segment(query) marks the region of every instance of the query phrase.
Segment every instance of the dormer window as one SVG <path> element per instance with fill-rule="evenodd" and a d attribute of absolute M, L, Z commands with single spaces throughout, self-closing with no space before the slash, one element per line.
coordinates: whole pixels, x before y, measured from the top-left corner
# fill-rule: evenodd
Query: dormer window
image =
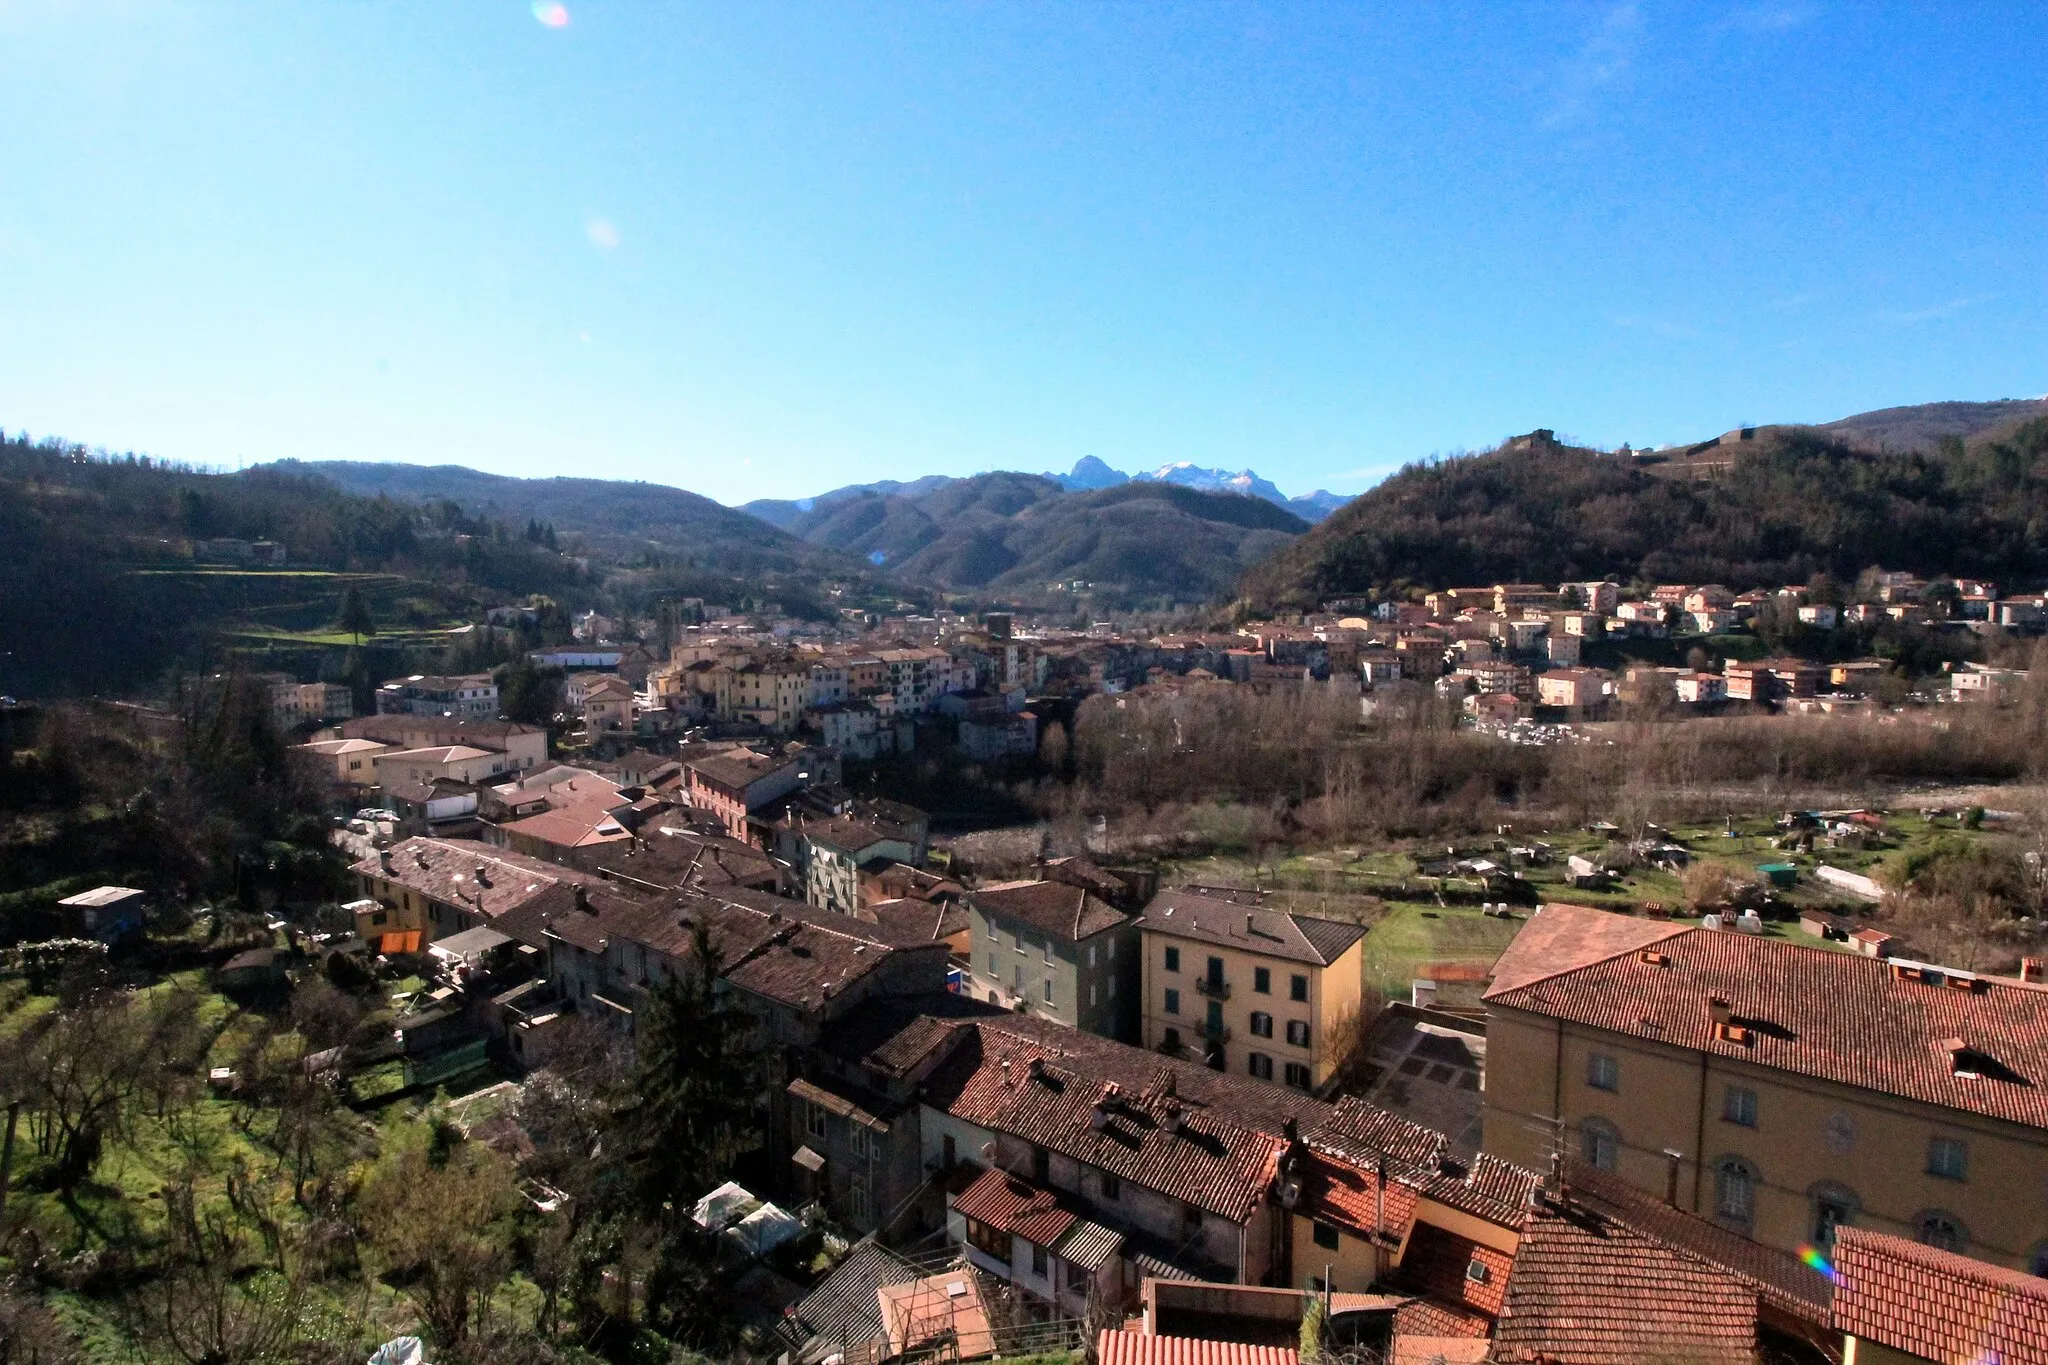
<path fill-rule="evenodd" d="M 1482 1259 L 1475 1254 L 1468 1263 L 1465 1275 L 1467 1281 L 1477 1284 L 1487 1284 L 1490 1280 L 1491 1270 Z"/>

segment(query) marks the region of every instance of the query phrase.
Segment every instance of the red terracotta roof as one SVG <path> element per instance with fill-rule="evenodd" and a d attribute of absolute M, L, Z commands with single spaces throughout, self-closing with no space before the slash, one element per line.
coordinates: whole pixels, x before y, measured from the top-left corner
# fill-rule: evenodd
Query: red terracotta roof
<path fill-rule="evenodd" d="M 1397 1337 L 1410 1336 L 1480 1339 L 1488 1338 L 1494 1324 L 1487 1316 L 1428 1299 L 1415 1298 L 1401 1305 L 1395 1313 L 1394 1327 Z"/>
<path fill-rule="evenodd" d="M 1609 911 L 1554 902 L 1539 907 L 1495 963 L 1492 972 L 1492 992 L 1512 990 L 1557 973 L 1582 967 L 1625 953 L 1631 953 L 1685 931 L 1685 925 L 1634 918 Z"/>
<path fill-rule="evenodd" d="M 1503 1305 L 1513 1257 L 1431 1223 L 1416 1223 L 1393 1280 L 1397 1286 L 1467 1311 L 1497 1318 Z M 1475 1265 L 1483 1278 L 1472 1278 Z"/>
<path fill-rule="evenodd" d="M 2048 1127 L 2048 991 L 1953 973 L 1934 981 L 1901 978 L 1887 961 L 1739 933 L 1690 929 L 1657 943 L 1663 963 L 1645 962 L 1634 952 L 1517 987 L 1488 991 L 1488 1005 L 1505 1006 L 1926 1103 L 2038 1127 Z M 1717 999 L 1729 1005 L 1728 1027 L 1717 1026 L 1709 1003 Z M 1967 1066 L 1941 1044 L 1960 1039 Z"/>
<path fill-rule="evenodd" d="M 1451 1155 L 1447 1136 L 1355 1097 L 1344 1097 L 1324 1121 L 1305 1130 L 1307 1147 L 1365 1173 L 1375 1170 L 1383 1154 L 1392 1180 L 1418 1195 L 1504 1226 L 1519 1226 L 1540 1175 L 1484 1152 L 1466 1161 Z"/>
<path fill-rule="evenodd" d="M 1198 1207 L 1242 1225 L 1267 1195 L 1285 1144 L 1284 1139 L 1231 1121 L 1213 1109 L 1197 1108 L 1155 1088 L 1140 1092 L 1117 1089 L 1099 1120 L 1095 1108 L 1109 1083 L 1051 1059 L 1048 1047 L 984 1023 L 931 1074 L 926 1102 L 972 1124 L 1018 1137 L 1150 1190 Z"/>
<path fill-rule="evenodd" d="M 1108 1328 L 1099 1335 L 1097 1358 L 1100 1365 L 1299 1365 L 1298 1351 L 1287 1348 L 1190 1338 L 1159 1336 Z"/>
<path fill-rule="evenodd" d="M 1917 1357 L 1941 1361 L 1998 1362 L 2002 1365 L 2048 1365 L 2048 1281 L 1892 1236 L 1846 1226 L 1836 1232 L 1833 1324 L 1837 1329 Z"/>
<path fill-rule="evenodd" d="M 1048 1248 L 1078 1220 L 1076 1213 L 1061 1207 L 1055 1195 L 1007 1172 L 993 1169 L 985 1172 L 955 1198 L 952 1207 L 964 1216 Z"/>
<path fill-rule="evenodd" d="M 1755 1242 L 1708 1220 L 1676 1208 L 1612 1174 L 1576 1160 L 1567 1160 L 1564 1182 L 1570 1197 L 1664 1242 L 1713 1263 L 1749 1282 L 1770 1305 L 1819 1325 L 1827 1321 L 1831 1290 L 1826 1278 L 1789 1253 Z"/>
<path fill-rule="evenodd" d="M 1416 1199 L 1413 1190 L 1389 1177 L 1382 1192 L 1376 1172 L 1305 1150 L 1300 1153 L 1301 1195 L 1294 1212 L 1341 1228 L 1365 1239 L 1383 1232 L 1397 1241 L 1412 1220 Z"/>
<path fill-rule="evenodd" d="M 1647 1359 L 1682 1359 L 1696 1365 L 1750 1365 L 1757 1347 L 1758 1295 L 1747 1284 L 1703 1260 L 1585 1207 L 1544 1207 L 1533 1214 L 1517 1252 L 1495 1338 L 1497 1360 L 1572 1365 L 1638 1365 Z"/>

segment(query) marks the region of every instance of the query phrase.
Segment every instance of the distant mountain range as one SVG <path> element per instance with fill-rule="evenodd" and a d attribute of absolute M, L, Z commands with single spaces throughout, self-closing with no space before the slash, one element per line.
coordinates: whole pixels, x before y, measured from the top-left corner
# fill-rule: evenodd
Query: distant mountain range
<path fill-rule="evenodd" d="M 958 593 L 1053 608 L 1087 599 L 1097 608 L 1193 605 L 1227 595 L 1244 570 L 1309 529 L 1307 522 L 1268 500 L 1147 480 L 1072 491 L 1050 477 L 996 471 L 909 493 L 842 488 L 786 521 L 788 532 L 824 549 L 862 558 L 881 572 Z"/>
<path fill-rule="evenodd" d="M 1040 476 L 1067 492 L 1090 492 L 1134 482 L 1157 482 L 1209 492 L 1257 497 L 1283 508 L 1309 523 L 1318 522 L 1349 499 L 1322 490 L 1290 499 L 1273 484 L 1249 469 L 1234 473 L 1181 462 L 1129 475 L 1092 455 L 1082 457 L 1068 474 L 1048 473 Z M 810 498 L 789 500 L 763 499 L 743 504 L 740 509 L 787 531 L 802 517 L 818 508 L 867 494 L 918 496 L 957 480 L 935 474 L 905 483 L 891 480 L 841 487 Z"/>

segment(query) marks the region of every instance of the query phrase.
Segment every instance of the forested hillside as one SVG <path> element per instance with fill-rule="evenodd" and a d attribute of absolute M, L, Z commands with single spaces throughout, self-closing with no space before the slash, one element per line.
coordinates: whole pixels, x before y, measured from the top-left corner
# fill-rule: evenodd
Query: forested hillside
<path fill-rule="evenodd" d="M 1870 454 L 1816 428 L 1774 428 L 1758 434 L 1712 479 L 1662 478 L 1628 457 L 1560 445 L 1541 432 L 1493 451 L 1408 466 L 1245 575 L 1241 593 L 1245 609 L 1311 604 L 1329 596 L 1433 586 L 1616 576 L 1622 580 L 1720 582 L 1736 588 L 1804 581 L 1819 571 L 1849 579 L 1870 565 L 1920 573 L 1986 576 L 2012 588 L 2048 580 L 2048 418 L 2036 418 L 1964 440 L 1945 436 L 1934 450 L 1907 454 Z"/>
<path fill-rule="evenodd" d="M 453 505 L 427 509 L 389 499 L 357 497 L 310 476 L 263 469 L 217 475 L 134 456 L 107 457 L 61 441 L 0 440 L 0 691 L 25 695 L 123 693 L 158 682 L 170 667 L 220 667 L 223 627 L 274 628 L 282 635 L 336 623 L 342 598 L 353 585 L 385 626 L 428 625 L 466 618 L 484 598 L 576 591 L 588 577 L 573 561 L 513 528 L 472 518 Z M 195 559 L 195 545 L 215 538 L 272 541 L 286 547 L 286 565 L 268 569 Z"/>

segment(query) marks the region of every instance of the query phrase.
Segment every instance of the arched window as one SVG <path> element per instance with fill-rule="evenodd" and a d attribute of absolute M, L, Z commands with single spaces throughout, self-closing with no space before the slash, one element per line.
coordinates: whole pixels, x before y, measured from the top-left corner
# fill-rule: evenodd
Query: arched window
<path fill-rule="evenodd" d="M 1715 1216 L 1725 1223 L 1747 1229 L 1754 1224 L 1756 1191 L 1759 1181 L 1756 1168 L 1743 1158 L 1731 1156 L 1723 1158 L 1715 1164 Z"/>
<path fill-rule="evenodd" d="M 1969 1242 L 1967 1230 L 1958 1217 L 1943 1210 L 1929 1210 L 1921 1213 L 1914 1219 L 1915 1237 L 1919 1242 L 1936 1248 L 1953 1252 L 1962 1252 Z"/>
<path fill-rule="evenodd" d="M 1579 1123 L 1581 1157 L 1586 1163 L 1602 1170 L 1611 1171 L 1616 1169 L 1621 1142 L 1619 1131 L 1612 1123 L 1600 1118 L 1586 1118 Z"/>
<path fill-rule="evenodd" d="M 1810 1191 L 1813 1211 L 1811 1243 L 1825 1253 L 1832 1248 L 1836 1230 L 1841 1226 L 1853 1224 L 1860 1210 L 1860 1200 L 1854 1191 L 1845 1186 L 1829 1182 L 1816 1185 Z"/>

